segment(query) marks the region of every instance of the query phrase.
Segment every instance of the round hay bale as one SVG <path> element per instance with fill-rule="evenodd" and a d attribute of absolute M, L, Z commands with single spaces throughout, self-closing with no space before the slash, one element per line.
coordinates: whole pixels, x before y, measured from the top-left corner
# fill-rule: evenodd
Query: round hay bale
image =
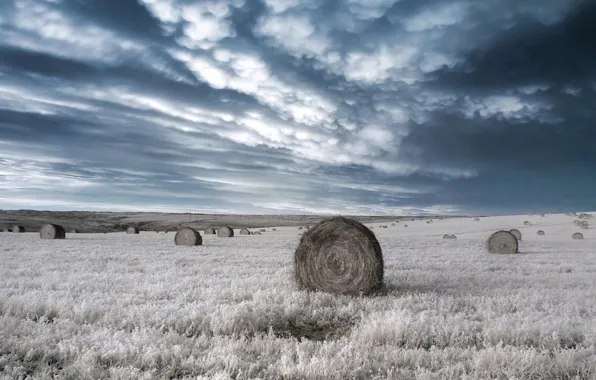
<path fill-rule="evenodd" d="M 404 227 L 408 227 L 408 225 L 406 224 L 404 224 Z"/>
<path fill-rule="evenodd" d="M 132 227 L 128 227 L 126 231 L 127 234 L 139 234 L 140 231 L 139 230 L 137 227 L 134 227 L 130 226 Z"/>
<path fill-rule="evenodd" d="M 383 282 L 383 260 L 381 248 L 374 234 L 362 224 L 354 220 L 343 217 L 335 217 L 318 222 L 314 227 L 304 234 L 295 252 L 295 274 L 297 283 L 300 288 L 312 291 L 323 291 L 336 294 L 353 295 L 367 295 L 379 289 Z"/>
<path fill-rule="evenodd" d="M 25 228 L 22 226 L 15 225 L 14 227 L 13 225 L 12 232 L 17 233 L 23 233 L 25 232 Z"/>
<path fill-rule="evenodd" d="M 457 240 L 457 239 L 456 235 L 450 235 L 450 239 Z"/>
<path fill-rule="evenodd" d="M 191 246 L 195 246 L 202 245 L 202 240 L 201 236 L 198 231 L 190 227 L 185 227 L 176 232 L 175 239 L 175 245 Z"/>
<path fill-rule="evenodd" d="M 214 234 L 216 233 L 214 229 L 212 228 L 207 228 L 204 230 L 204 234 L 208 235 L 209 234 Z"/>
<path fill-rule="evenodd" d="M 448 234 L 444 234 L 446 235 L 443 235 L 443 239 L 450 239 L 451 237 L 452 236 Z"/>
<path fill-rule="evenodd" d="M 63 227 L 59 225 L 55 224 L 46 224 L 41 227 L 40 232 L 40 238 L 43 239 L 64 239 L 65 237 L 65 231 Z"/>
<path fill-rule="evenodd" d="M 248 229 L 244 228 L 242 228 L 239 233 L 241 235 L 250 235 L 250 231 Z"/>
<path fill-rule="evenodd" d="M 4 232 L 12 232 L 12 229 L 9 229 L 7 228 L 2 231 Z"/>
<path fill-rule="evenodd" d="M 277 231 L 276 228 L 272 228 L 272 231 Z"/>
<path fill-rule="evenodd" d="M 226 238 L 233 237 L 234 235 L 234 231 L 231 227 L 227 226 L 220 226 L 217 231 L 217 236 L 220 237 Z"/>
<path fill-rule="evenodd" d="M 522 236 L 521 232 L 517 229 L 512 229 L 508 231 L 513 234 L 519 242 L 520 241 L 522 240 Z"/>
<path fill-rule="evenodd" d="M 265 229 L 261 229 L 260 232 L 266 232 L 266 230 Z"/>
<path fill-rule="evenodd" d="M 395 226 L 395 223 L 390 224 L 393 226 Z"/>
<path fill-rule="evenodd" d="M 583 234 L 578 232 L 579 233 L 575 233 L 572 235 L 572 239 L 577 240 L 583 240 L 584 238 Z"/>
<path fill-rule="evenodd" d="M 490 236 L 487 240 L 487 249 L 489 253 L 510 254 L 514 254 L 518 252 L 518 240 L 514 234 L 510 232 L 506 231 L 497 231 Z"/>
<path fill-rule="evenodd" d="M 427 224 L 430 224 L 432 222 L 430 221 L 426 221 Z"/>
<path fill-rule="evenodd" d="M 532 223 L 528 221 L 524 221 L 524 225 L 527 226 L 531 226 L 532 224 Z"/>
<path fill-rule="evenodd" d="M 73 229 L 69 232 L 72 233 L 79 233 L 79 230 L 75 229 Z"/>
<path fill-rule="evenodd" d="M 261 233 L 258 231 L 255 232 L 251 234 L 255 235 L 259 235 L 260 237 Z"/>
<path fill-rule="evenodd" d="M 538 236 L 545 236 L 545 232 L 542 230 L 538 230 L 537 233 Z"/>

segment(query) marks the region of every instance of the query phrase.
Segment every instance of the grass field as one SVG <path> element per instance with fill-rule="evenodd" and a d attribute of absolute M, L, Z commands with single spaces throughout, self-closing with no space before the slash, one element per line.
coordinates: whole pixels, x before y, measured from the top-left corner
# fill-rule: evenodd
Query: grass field
<path fill-rule="evenodd" d="M 0 233 L 0 377 L 4 379 L 46 378 L 67 379 L 257 378 L 310 379 L 382 378 L 401 379 L 596 379 L 596 231 L 578 229 L 567 215 L 489 217 L 475 223 L 472 218 L 406 222 L 373 229 L 384 252 L 386 293 L 366 299 L 298 291 L 292 281 L 293 252 L 299 240 L 297 227 L 268 228 L 262 236 L 237 236 L 228 240 L 204 235 L 202 247 L 178 247 L 173 245 L 174 233 L 143 232 L 139 235 L 111 234 L 67 234 L 67 240 L 41 241 L 37 233 Z M 499 228 L 518 228 L 523 234 L 519 255 L 493 255 L 485 252 L 485 239 Z M 571 241 L 572 232 L 582 231 L 586 240 Z M 458 240 L 442 240 L 445 233 L 457 234 Z M 537 229 L 545 230 L 547 236 L 536 236 Z M 534 225 L 523 226 L 525 219 Z"/>

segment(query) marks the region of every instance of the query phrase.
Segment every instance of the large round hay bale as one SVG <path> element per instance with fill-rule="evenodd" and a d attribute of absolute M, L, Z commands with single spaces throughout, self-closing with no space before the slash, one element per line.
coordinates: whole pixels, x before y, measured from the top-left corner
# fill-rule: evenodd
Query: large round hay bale
<path fill-rule="evenodd" d="M 40 232 L 40 238 L 43 239 L 64 239 L 65 237 L 65 231 L 63 227 L 59 225 L 55 224 L 46 224 L 41 227 Z"/>
<path fill-rule="evenodd" d="M 508 231 L 513 234 L 519 242 L 520 241 L 522 240 L 522 236 L 521 232 L 517 229 L 512 229 Z"/>
<path fill-rule="evenodd" d="M 242 228 L 239 233 L 241 235 L 250 235 L 250 231 L 248 229 L 244 228 Z"/>
<path fill-rule="evenodd" d="M 227 226 L 220 226 L 217 231 L 217 236 L 226 238 L 235 236 L 234 235 L 234 231 L 231 227 Z"/>
<path fill-rule="evenodd" d="M 354 220 L 343 217 L 335 217 L 320 221 L 303 235 L 295 252 L 295 274 L 297 283 L 300 288 L 312 291 L 323 291 L 337 294 L 352 295 L 368 295 L 380 288 L 383 282 L 383 260 L 381 248 L 374 234 L 362 224 Z"/>
<path fill-rule="evenodd" d="M 126 231 L 127 234 L 139 234 L 140 231 L 139 230 L 137 227 L 134 227 L 130 226 L 132 227 L 128 227 Z"/>
<path fill-rule="evenodd" d="M 12 232 L 17 233 L 23 233 L 25 232 L 25 228 L 22 226 L 15 225 L 14 227 L 13 225 Z"/>
<path fill-rule="evenodd" d="M 204 230 L 204 234 L 208 235 L 209 234 L 216 234 L 215 230 L 212 228 L 207 228 Z"/>
<path fill-rule="evenodd" d="M 531 226 L 532 224 L 532 223 L 528 221 L 524 221 L 524 225 L 527 226 Z"/>
<path fill-rule="evenodd" d="M 487 240 L 487 249 L 489 253 L 510 254 L 518 253 L 518 240 L 514 234 L 508 231 L 497 231 L 490 236 Z"/>
<path fill-rule="evenodd" d="M 450 237 L 448 238 L 455 240 L 457 240 L 457 236 L 455 235 L 450 235 Z"/>
<path fill-rule="evenodd" d="M 258 231 L 256 231 L 251 234 L 255 235 L 259 235 L 260 237 L 261 233 Z"/>
<path fill-rule="evenodd" d="M 202 244 L 202 238 L 198 231 L 190 227 L 184 227 L 177 231 L 175 238 L 175 245 L 193 246 L 197 246 Z"/>
<path fill-rule="evenodd" d="M 451 237 L 452 236 L 448 234 L 444 234 L 446 235 L 443 235 L 443 239 L 450 239 Z"/>
<path fill-rule="evenodd" d="M 583 234 L 581 233 L 575 233 L 572 235 L 572 239 L 577 240 L 583 240 L 584 238 Z"/>
<path fill-rule="evenodd" d="M 538 230 L 537 233 L 538 236 L 545 236 L 545 232 L 542 230 Z"/>

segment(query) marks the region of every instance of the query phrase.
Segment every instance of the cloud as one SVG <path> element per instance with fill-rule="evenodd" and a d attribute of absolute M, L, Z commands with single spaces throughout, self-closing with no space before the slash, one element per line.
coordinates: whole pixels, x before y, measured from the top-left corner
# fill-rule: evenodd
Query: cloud
<path fill-rule="evenodd" d="M 579 1 L 542 1 L 392 0 L 325 2 L 305 0 L 225 1 L 156 0 L 99 2 L 23 0 L 0 3 L 0 185 L 0 207 L 33 205 L 63 207 L 106 207 L 141 209 L 152 203 L 158 209 L 226 210 L 247 212 L 416 213 L 491 211 L 524 206 L 522 200 L 554 209 L 555 194 L 573 194 L 575 200 L 557 203 L 562 206 L 595 206 L 592 198 L 555 187 L 566 180 L 576 186 L 593 186 L 592 180 L 574 178 L 595 165 L 593 119 L 595 56 L 590 44 L 595 6 Z M 542 196 L 520 196 L 518 183 L 526 184 Z M 519 200 L 508 202 L 504 195 L 491 200 L 491 186 Z"/>

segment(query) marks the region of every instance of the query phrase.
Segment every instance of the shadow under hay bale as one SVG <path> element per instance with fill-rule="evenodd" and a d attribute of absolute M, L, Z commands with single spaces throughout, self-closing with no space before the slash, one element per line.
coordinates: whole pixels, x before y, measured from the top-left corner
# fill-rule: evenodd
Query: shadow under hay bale
<path fill-rule="evenodd" d="M 487 239 L 486 246 L 489 253 L 508 254 L 513 254 L 518 253 L 518 240 L 514 234 L 508 231 L 498 231 L 494 233 Z"/>
<path fill-rule="evenodd" d="M 545 236 L 545 232 L 542 230 L 538 230 L 537 233 L 538 236 Z"/>
<path fill-rule="evenodd" d="M 336 294 L 351 295 L 370 295 L 383 286 L 383 258 L 381 248 L 374 234 L 362 224 L 354 220 L 343 217 L 335 217 L 321 221 L 304 234 L 294 254 L 295 276 L 299 288 L 311 291 L 323 291 Z"/>
<path fill-rule="evenodd" d="M 234 231 L 231 227 L 227 226 L 220 226 L 217 231 L 217 235 L 218 237 L 229 238 L 234 236 Z"/>
<path fill-rule="evenodd" d="M 65 234 L 66 236 L 65 230 L 62 226 L 55 224 L 46 224 L 41 227 L 40 232 L 40 238 L 48 240 L 57 239 L 65 239 Z"/>
<path fill-rule="evenodd" d="M 514 235 L 517 240 L 520 241 L 522 240 L 522 236 L 521 232 L 517 229 L 513 229 L 509 230 L 509 232 Z"/>
<path fill-rule="evenodd" d="M 25 228 L 22 226 L 13 226 L 12 231 L 12 232 L 17 233 L 23 233 L 25 232 Z"/>
<path fill-rule="evenodd" d="M 202 238 L 199 232 L 190 227 L 185 227 L 176 232 L 175 239 L 175 245 L 191 246 L 195 246 L 202 245 Z"/>
<path fill-rule="evenodd" d="M 212 228 L 206 228 L 204 231 L 204 233 L 205 235 L 216 234 L 215 230 Z"/>
<path fill-rule="evenodd" d="M 581 233 L 575 233 L 572 235 L 572 239 L 575 240 L 583 240 L 584 238 L 583 234 Z"/>
<path fill-rule="evenodd" d="M 239 232 L 240 235 L 250 235 L 250 231 L 248 229 L 244 228 L 242 228 Z"/>
<path fill-rule="evenodd" d="M 128 227 L 126 231 L 127 234 L 139 234 L 140 232 L 138 228 L 136 227 Z"/>

